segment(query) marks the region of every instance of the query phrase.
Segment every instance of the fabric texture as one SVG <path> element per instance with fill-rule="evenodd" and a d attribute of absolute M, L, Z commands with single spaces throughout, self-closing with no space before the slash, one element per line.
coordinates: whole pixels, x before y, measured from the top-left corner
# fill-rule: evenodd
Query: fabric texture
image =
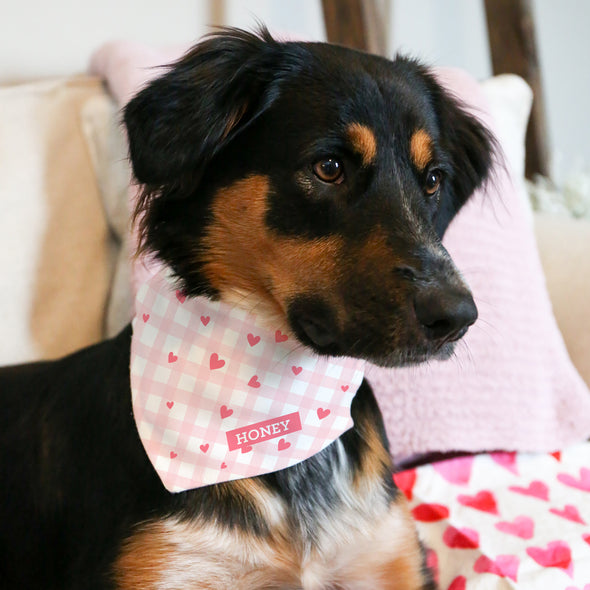
<path fill-rule="evenodd" d="M 452 223 L 443 241 L 474 292 L 481 318 L 457 347 L 456 356 L 450 361 L 397 370 L 368 367 L 366 375 L 373 386 L 383 412 L 394 458 L 401 459 L 435 451 L 525 450 L 547 451 L 563 447 L 590 436 L 590 393 L 571 363 L 553 316 L 537 251 L 522 177 L 510 169 L 523 169 L 517 160 L 514 164 L 498 165 L 494 179 L 484 191 L 479 191 Z M 138 45 L 113 43 L 101 48 L 93 58 L 93 72 L 105 78 L 111 91 L 123 104 L 138 88 L 163 71 L 155 67 L 181 56 L 182 50 L 158 51 Z M 516 101 L 516 114 L 511 112 L 497 130 L 479 83 L 460 70 L 439 69 L 434 71 L 448 89 L 498 132 L 501 142 L 522 142 L 530 96 L 522 87 L 518 91 L 524 103 Z M 512 101 L 509 90 L 501 89 L 492 102 L 493 107 L 501 111 Z M 133 270 L 135 288 L 150 273 L 143 262 Z M 517 144 L 505 150 L 509 157 L 523 153 Z M 135 192 L 132 188 L 129 198 L 133 204 Z"/>
<path fill-rule="evenodd" d="M 112 269 L 110 238 L 99 191 L 81 125 L 81 113 L 87 103 L 104 94 L 100 79 L 80 77 L 30 83 L 0 89 L 0 200 L 2 204 L 0 266 L 2 270 L 0 297 L 0 364 L 6 364 L 58 357 L 101 339 L 103 334 L 104 310 L 108 295 Z"/>
<path fill-rule="evenodd" d="M 318 453 L 353 426 L 349 405 L 363 379 L 363 362 L 355 359 L 321 357 L 312 353 L 279 329 L 271 329 L 261 317 L 237 307 L 202 297 L 188 298 L 159 272 L 139 288 L 133 326 L 130 373 L 134 416 L 146 452 L 167 489 L 176 492 L 220 482 L 255 476 L 292 466 Z"/>
<path fill-rule="evenodd" d="M 420 534 L 429 549 L 428 561 L 436 569 L 441 590 L 588 590 L 590 577 L 590 443 L 581 443 L 563 451 L 549 454 L 496 453 L 452 459 L 397 473 L 394 479 L 407 497 Z"/>

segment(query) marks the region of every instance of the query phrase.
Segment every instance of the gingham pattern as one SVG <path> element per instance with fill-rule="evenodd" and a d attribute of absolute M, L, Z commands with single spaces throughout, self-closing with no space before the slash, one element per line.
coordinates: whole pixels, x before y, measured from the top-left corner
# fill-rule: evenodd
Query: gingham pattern
<path fill-rule="evenodd" d="M 133 330 L 130 373 L 134 416 L 143 445 L 162 482 L 169 491 L 178 492 L 206 485 L 273 472 L 296 464 L 319 452 L 351 427 L 350 404 L 363 378 L 363 361 L 347 358 L 326 358 L 311 354 L 290 336 L 268 328 L 260 317 L 241 309 L 203 298 L 187 298 L 175 289 L 162 274 L 156 274 L 138 289 Z M 299 413 L 302 429 L 230 452 L 226 432 L 290 414 Z"/>

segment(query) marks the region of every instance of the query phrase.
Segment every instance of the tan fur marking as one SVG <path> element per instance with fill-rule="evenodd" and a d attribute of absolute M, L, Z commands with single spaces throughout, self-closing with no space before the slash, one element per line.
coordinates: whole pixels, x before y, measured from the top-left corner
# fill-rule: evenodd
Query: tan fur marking
<path fill-rule="evenodd" d="M 420 548 L 415 526 L 404 498 L 400 498 L 399 502 L 391 504 L 388 514 L 385 514 L 366 540 L 356 539 L 352 555 L 341 555 L 346 564 L 339 572 L 338 579 L 343 588 L 353 590 L 371 588 L 382 590 L 415 590 L 423 587 L 424 581 L 421 569 L 422 561 Z"/>
<path fill-rule="evenodd" d="M 309 291 L 331 299 L 337 274 L 337 261 L 341 246 L 341 239 L 334 237 L 311 240 L 278 236 L 266 227 L 265 220 L 269 182 L 265 176 L 250 176 L 218 191 L 212 206 L 212 219 L 203 242 L 205 247 L 201 253 L 204 273 L 212 286 L 218 290 L 226 301 L 239 301 L 247 306 L 250 297 L 257 311 L 283 322 L 286 330 L 286 309 L 289 298 L 297 293 Z"/>
<path fill-rule="evenodd" d="M 410 140 L 410 154 L 413 162 L 417 169 L 421 171 L 424 170 L 432 158 L 432 139 L 424 129 L 420 129 L 415 131 Z"/>
<path fill-rule="evenodd" d="M 305 549 L 295 532 L 275 531 L 269 538 L 261 539 L 242 531 L 225 529 L 221 525 L 199 519 L 188 522 L 173 518 L 145 523 L 124 545 L 114 571 L 118 590 L 264 590 L 283 588 L 301 588 L 305 590 L 324 590 L 328 588 L 339 588 L 343 590 L 415 590 L 423 586 L 421 555 L 418 538 L 404 498 L 372 515 L 358 510 L 362 505 L 348 507 L 350 514 L 333 513 L 334 521 L 324 521 L 322 529 L 329 536 L 320 538 L 316 547 Z"/>
<path fill-rule="evenodd" d="M 362 418 L 357 423 L 363 442 L 363 448 L 362 465 L 356 474 L 354 484 L 359 493 L 363 493 L 363 490 L 373 485 L 376 480 L 380 482 L 384 473 L 391 470 L 391 457 L 383 445 L 380 434 L 378 433 L 372 420 L 368 416 Z"/>
<path fill-rule="evenodd" d="M 119 558 L 115 565 L 115 577 L 117 586 L 120 590 L 149 589 L 156 588 L 160 580 L 160 573 L 173 549 L 172 545 L 162 533 L 160 523 L 152 523 L 142 528 L 132 537 L 127 541 Z"/>
<path fill-rule="evenodd" d="M 244 532 L 230 531 L 212 523 L 199 520 L 187 522 L 171 518 L 166 520 L 149 522 L 126 542 L 115 568 L 115 577 L 118 590 L 252 590 L 296 587 L 300 574 L 299 560 L 290 548 L 290 543 L 283 537 L 261 540 Z"/>
<path fill-rule="evenodd" d="M 386 232 L 381 226 L 377 225 L 362 246 L 356 259 L 354 265 L 354 272 L 362 275 L 373 276 L 376 272 L 379 276 L 383 276 L 385 262 L 390 268 L 403 261 L 402 259 L 388 243 L 388 237 Z M 382 280 L 375 283 L 382 284 Z"/>
<path fill-rule="evenodd" d="M 347 135 L 355 151 L 361 155 L 363 164 L 366 166 L 370 164 L 375 160 L 377 153 L 377 142 L 373 131 L 363 124 L 357 123 L 351 123 L 347 129 Z"/>

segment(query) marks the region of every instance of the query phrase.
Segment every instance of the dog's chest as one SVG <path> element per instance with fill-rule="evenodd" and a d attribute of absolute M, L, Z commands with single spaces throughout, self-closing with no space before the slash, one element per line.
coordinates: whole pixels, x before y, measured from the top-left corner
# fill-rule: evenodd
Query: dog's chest
<path fill-rule="evenodd" d="M 321 510 L 316 503 L 320 496 L 307 502 L 302 498 L 290 503 L 278 494 L 262 488 L 253 489 L 258 508 L 268 533 L 260 534 L 201 517 L 194 519 L 167 518 L 146 524 L 129 539 L 116 565 L 116 572 L 120 589 L 213 588 L 239 590 L 269 588 L 317 590 L 331 587 L 354 588 L 368 586 L 344 585 L 343 580 L 355 578 L 353 563 L 359 562 L 358 568 L 368 571 L 367 565 L 378 556 L 389 555 L 394 547 L 399 551 L 399 541 L 392 541 L 392 527 L 406 531 L 399 538 L 408 538 L 406 513 L 404 508 L 391 503 L 384 491 L 377 486 L 361 491 L 352 487 L 349 480 L 336 476 L 331 484 L 339 487 L 339 498 L 332 498 Z M 369 571 L 357 575 L 365 583 Z M 380 557 L 379 561 L 387 561 L 387 557 Z"/>

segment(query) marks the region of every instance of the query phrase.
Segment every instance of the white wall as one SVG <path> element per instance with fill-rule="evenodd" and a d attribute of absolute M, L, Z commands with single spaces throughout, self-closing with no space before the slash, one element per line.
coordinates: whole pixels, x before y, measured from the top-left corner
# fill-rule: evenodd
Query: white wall
<path fill-rule="evenodd" d="M 533 0 L 534 14 L 537 25 L 537 37 L 544 84 L 544 90 L 550 137 L 553 147 L 553 177 L 560 180 L 573 172 L 583 169 L 590 173 L 590 115 L 588 105 L 590 101 L 590 3 L 586 0 Z"/>
<path fill-rule="evenodd" d="M 156 0 L 0 0 L 0 81 L 14 81 L 38 77 L 66 75 L 85 71 L 93 51 L 106 41 L 114 39 L 126 39 L 161 45 L 195 40 L 206 31 L 206 24 L 210 19 L 209 2 L 196 0 L 173 0 L 169 2 Z"/>
<path fill-rule="evenodd" d="M 94 49 L 107 40 L 121 38 L 161 45 L 195 40 L 207 30 L 207 25 L 223 21 L 228 24 L 252 28 L 258 18 L 275 31 L 301 38 L 323 39 L 325 35 L 320 0 L 173 0 L 169 2 L 156 0 L 0 0 L 0 82 L 83 72 Z M 590 167 L 590 118 L 587 113 L 587 103 L 590 96 L 590 75 L 587 61 L 590 56 L 590 0 L 533 0 L 545 90 L 549 132 L 555 156 L 554 176 L 558 181 L 582 166 Z M 463 67 L 480 79 L 491 74 L 482 0 L 390 0 L 390 51 L 414 54 L 433 64 Z"/>

